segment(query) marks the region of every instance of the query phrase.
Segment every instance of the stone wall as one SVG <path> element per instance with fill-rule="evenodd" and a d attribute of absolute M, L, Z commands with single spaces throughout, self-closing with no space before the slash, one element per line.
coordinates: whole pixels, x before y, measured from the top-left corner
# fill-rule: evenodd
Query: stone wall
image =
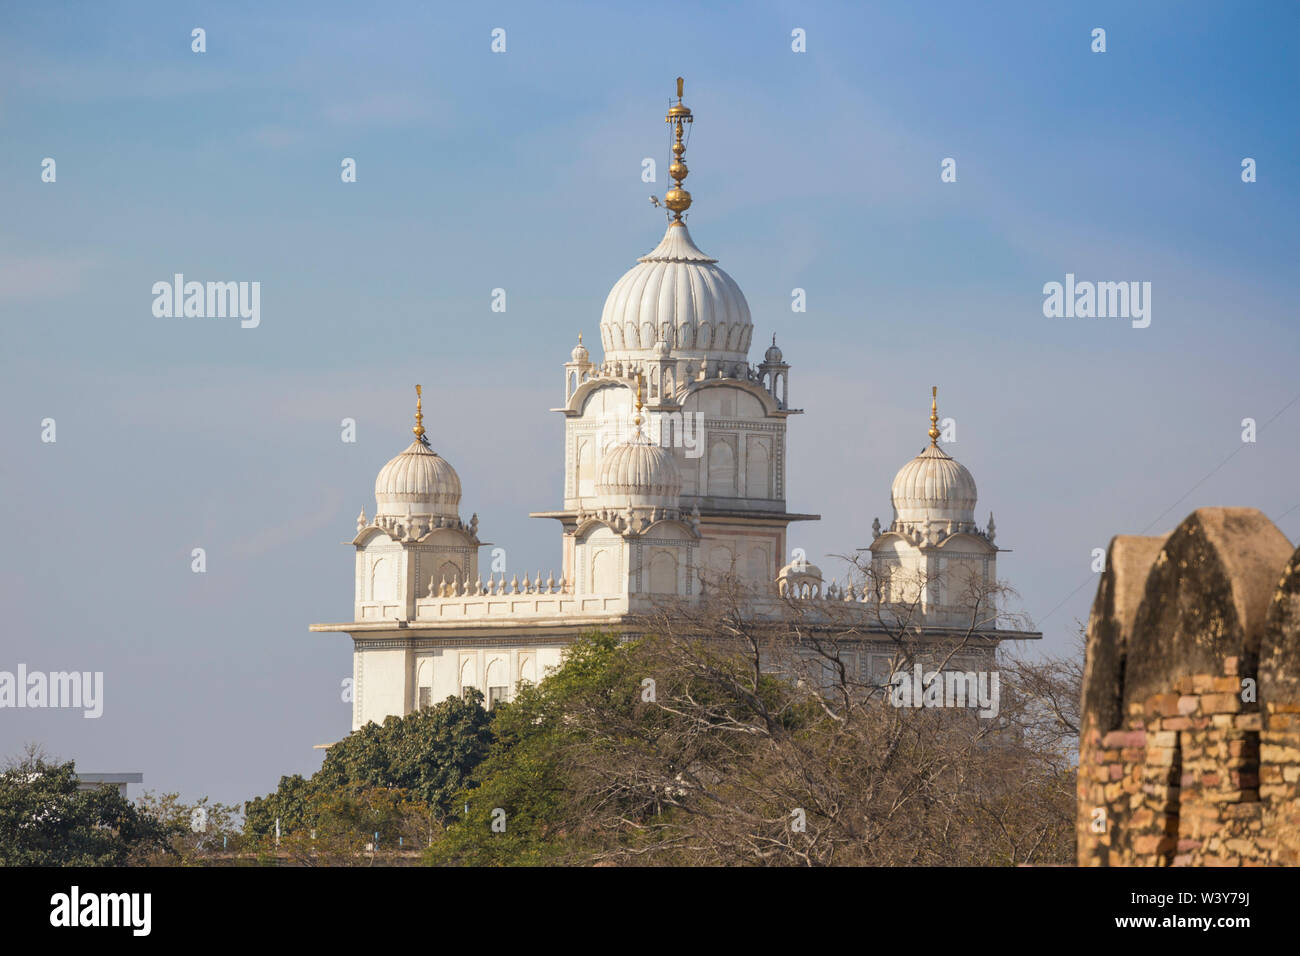
<path fill-rule="evenodd" d="M 1112 540 L 1089 621 L 1083 693 L 1078 794 L 1078 859 L 1080 865 L 1268 865 L 1300 863 L 1300 554 L 1261 512 L 1247 508 L 1213 508 L 1197 510 L 1165 537 L 1120 536 Z"/>

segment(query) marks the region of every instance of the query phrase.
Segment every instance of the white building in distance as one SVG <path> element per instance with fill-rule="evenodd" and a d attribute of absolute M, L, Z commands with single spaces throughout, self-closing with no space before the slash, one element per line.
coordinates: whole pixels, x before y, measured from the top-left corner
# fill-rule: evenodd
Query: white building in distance
<path fill-rule="evenodd" d="M 756 367 L 748 361 L 754 322 L 739 285 L 695 244 L 682 215 L 690 207 L 682 130 L 694 117 L 681 100 L 681 82 L 667 119 L 673 131 L 672 187 L 662 200 L 672 216 L 663 239 L 612 286 L 599 321 L 603 361 L 593 362 L 580 334 L 564 372 L 564 488 L 562 508 L 532 514 L 561 524 L 561 573 L 507 578 L 480 568 L 479 516 L 462 517 L 460 477 L 429 443 L 418 398 L 413 442 L 381 469 L 375 483 L 376 513 L 356 520 L 354 620 L 313 626 L 312 631 L 349 633 L 354 643 L 354 729 L 478 688 L 491 704 L 510 698 L 521 681 L 536 682 L 557 665 L 568 642 L 595 629 L 635 634 L 650 613 L 678 604 L 698 604 L 709 586 L 724 579 L 745 586 L 754 616 L 776 620 L 794 605 L 802 617 L 842 629 L 846 620 L 863 635 L 852 655 L 862 674 L 886 676 L 897 648 L 879 624 L 892 619 L 919 635 L 977 631 L 981 641 L 964 662 L 989 661 L 999 640 L 1037 638 L 1036 633 L 998 629 L 996 608 L 983 608 L 973 629 L 970 594 L 985 594 L 997 584 L 993 519 L 982 529 L 975 523 L 976 485 L 969 471 L 938 447 L 937 408 L 932 396 L 930 444 L 899 471 L 891 490 L 894 518 L 886 529 L 874 522 L 869 577 L 827 586 L 815 565 L 786 558 L 788 524 L 820 517 L 786 510 L 786 423 L 803 411 L 790 406 L 790 368 L 774 338 Z"/>

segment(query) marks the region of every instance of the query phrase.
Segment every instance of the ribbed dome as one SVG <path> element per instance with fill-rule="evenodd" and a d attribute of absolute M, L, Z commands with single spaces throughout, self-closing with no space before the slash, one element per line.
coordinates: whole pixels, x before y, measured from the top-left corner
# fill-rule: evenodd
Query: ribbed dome
<path fill-rule="evenodd" d="M 453 466 L 417 439 L 403 452 L 389 461 L 380 471 L 375 481 L 375 494 L 377 502 L 377 516 L 439 515 L 456 518 L 461 495 L 461 483 Z"/>
<path fill-rule="evenodd" d="M 694 244 L 685 225 L 681 222 L 670 225 L 661 243 L 613 285 L 605 303 L 600 326 L 606 360 L 652 359 L 656 342 L 662 338 L 670 344 L 675 358 L 745 361 L 753 327 L 747 302 L 737 283 Z"/>
<path fill-rule="evenodd" d="M 771 364 L 779 364 L 783 363 L 783 354 L 780 348 L 776 344 L 774 333 L 771 346 L 770 345 L 764 354 L 765 362 Z"/>
<path fill-rule="evenodd" d="M 977 499 L 977 488 L 971 472 L 933 444 L 899 470 L 891 486 L 891 496 L 896 522 L 922 524 L 928 520 L 940 523 L 951 521 L 962 530 L 972 530 L 974 526 L 974 510 Z"/>
<path fill-rule="evenodd" d="M 608 499 L 611 504 L 620 506 L 629 502 L 634 505 L 674 508 L 678 506 L 682 485 L 681 474 L 671 453 L 650 441 L 641 431 L 633 438 L 609 449 L 602 460 L 595 488 L 597 496 Z"/>
<path fill-rule="evenodd" d="M 579 341 L 571 353 L 571 360 L 576 363 L 586 364 L 589 360 L 589 352 L 583 344 L 581 332 L 579 334 Z"/>

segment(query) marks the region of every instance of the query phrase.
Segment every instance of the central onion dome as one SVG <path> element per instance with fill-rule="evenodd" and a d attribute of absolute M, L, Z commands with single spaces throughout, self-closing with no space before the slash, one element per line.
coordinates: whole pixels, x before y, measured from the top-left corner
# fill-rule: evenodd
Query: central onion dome
<path fill-rule="evenodd" d="M 422 397 L 417 402 L 416 424 L 413 429 L 416 437 L 409 447 L 385 464 L 375 480 L 376 517 L 442 516 L 456 518 L 462 492 L 460 480 L 454 468 L 427 445 L 422 420 Z"/>
<path fill-rule="evenodd" d="M 899 470 L 891 487 L 891 500 L 894 510 L 895 527 L 951 523 L 953 532 L 975 530 L 974 510 L 977 500 L 977 488 L 971 472 L 936 445 L 939 436 L 936 398 L 932 398 L 931 426 L 929 433 L 931 444 Z"/>
<path fill-rule="evenodd" d="M 749 306 L 738 284 L 695 245 L 684 222 L 674 221 L 657 247 L 645 256 L 614 285 L 606 300 L 599 325 L 606 360 L 654 359 L 656 342 L 667 341 L 675 358 L 745 362 L 753 329 Z"/>
<path fill-rule="evenodd" d="M 602 460 L 595 487 L 596 495 L 618 506 L 628 503 L 634 506 L 672 508 L 678 507 L 682 484 L 681 474 L 672 454 L 651 441 L 639 428 L 632 438 L 609 449 Z"/>
<path fill-rule="evenodd" d="M 673 216 L 664 238 L 611 288 L 601 315 L 600 330 L 606 361 L 648 361 L 661 358 L 746 362 L 752 331 L 750 311 L 744 296 L 735 281 L 695 245 L 682 217 L 694 200 L 682 184 L 689 172 L 684 160 L 686 127 L 694 122 L 692 111 L 682 103 L 683 78 L 677 77 L 677 103 L 671 106 L 665 119 L 673 130 L 672 161 L 667 169 L 675 184 L 664 195 L 663 205 Z M 655 346 L 666 342 L 667 353 Z"/>

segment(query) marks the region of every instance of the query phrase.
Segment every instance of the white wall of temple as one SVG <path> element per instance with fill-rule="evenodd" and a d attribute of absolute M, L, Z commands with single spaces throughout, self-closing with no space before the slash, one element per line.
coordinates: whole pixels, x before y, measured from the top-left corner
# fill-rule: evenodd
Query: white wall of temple
<path fill-rule="evenodd" d="M 536 683 L 561 663 L 563 646 L 559 644 L 518 646 L 417 648 L 357 648 L 354 652 L 354 704 L 353 731 L 372 721 L 380 723 L 390 715 L 403 716 L 422 706 L 431 706 L 451 696 L 461 696 L 468 687 L 478 688 L 489 703 L 514 698 L 520 681 Z"/>
<path fill-rule="evenodd" d="M 933 618 L 936 623 L 959 626 L 978 620 L 983 627 L 996 617 L 999 609 L 997 589 L 996 548 L 982 539 L 960 533 L 948 539 L 934 553 L 934 571 L 938 586 L 937 605 Z"/>
<path fill-rule="evenodd" d="M 584 401 L 582 416 L 566 418 L 566 437 L 564 503 L 566 509 L 576 509 L 582 500 L 595 498 L 595 487 L 604 450 L 630 436 L 635 397 L 634 392 L 620 383 L 612 382 L 591 392 Z"/>
<path fill-rule="evenodd" d="M 399 542 L 377 529 L 357 548 L 354 620 L 408 620 L 415 616 L 417 601 L 428 596 L 431 583 L 437 587 L 443 579 L 452 584 L 459 580 L 472 585 L 478 578 L 478 545 L 464 532 L 449 529 L 434 531 L 419 542 Z"/>
<path fill-rule="evenodd" d="M 695 387 L 686 397 L 679 412 L 645 411 L 647 435 L 672 451 L 683 477 L 682 508 L 688 511 L 698 503 L 701 509 L 783 511 L 785 492 L 785 419 L 768 416 L 763 402 L 746 388 L 721 380 Z M 615 380 L 588 393 L 579 416 L 566 418 L 565 509 L 575 509 L 595 496 L 595 485 L 605 449 L 630 435 L 635 391 Z"/>
<path fill-rule="evenodd" d="M 402 545 L 381 532 L 372 536 L 356 551 L 354 620 L 390 620 L 403 616 L 406 598 L 404 585 L 407 575 L 407 557 Z"/>
<path fill-rule="evenodd" d="M 575 592 L 585 594 L 602 594 L 626 592 L 629 570 L 627 549 L 623 538 L 607 526 L 599 525 L 575 537 L 575 559 L 574 572 Z"/>
<path fill-rule="evenodd" d="M 692 391 L 682 402 L 682 423 L 697 421 L 696 414 L 703 416 L 702 434 L 694 434 L 696 447 L 690 449 L 682 440 L 670 442 L 683 478 L 682 507 L 688 510 L 698 503 L 701 510 L 784 511 L 785 487 L 785 419 L 777 417 L 769 418 L 761 401 L 745 388 L 723 384 L 710 384 Z"/>
<path fill-rule="evenodd" d="M 354 732 L 369 722 L 381 723 L 389 716 L 404 716 L 423 706 L 433 706 L 451 696 L 462 696 L 466 688 L 473 687 L 483 693 L 487 704 L 515 698 L 520 680 L 536 683 L 561 665 L 564 645 L 559 644 L 477 647 L 471 645 L 427 649 L 399 647 L 358 649 L 354 653 Z M 885 684 L 900 662 L 900 648 L 888 642 L 864 642 L 859 645 L 839 648 L 851 682 Z M 986 671 L 995 666 L 993 647 L 971 648 L 949 662 L 948 671 Z M 925 648 L 917 648 L 918 660 L 927 660 Z"/>
<path fill-rule="evenodd" d="M 954 535 L 940 547 L 920 548 L 897 534 L 887 533 L 873 545 L 872 569 L 885 601 L 902 606 L 909 606 L 920 597 L 920 609 L 930 624 L 961 627 L 976 619 L 983 622 L 997 614 L 996 588 L 997 584 L 996 549 L 982 539 L 967 535 Z"/>
<path fill-rule="evenodd" d="M 417 603 L 415 620 L 421 622 L 456 622 L 486 619 L 554 617 L 575 614 L 618 614 L 630 610 L 629 597 L 626 591 L 613 591 L 599 594 L 560 592 L 557 587 L 551 591 L 514 591 L 507 585 L 505 592 L 421 599 Z"/>
<path fill-rule="evenodd" d="M 629 593 L 638 596 L 686 596 L 698 592 L 698 584 L 693 580 L 698 561 L 698 543 L 686 527 L 676 522 L 662 522 L 653 526 L 643 534 L 631 540 L 627 543 L 630 571 L 628 585 Z"/>
<path fill-rule="evenodd" d="M 579 596 L 621 593 L 632 595 L 687 595 L 699 591 L 693 583 L 698 560 L 698 542 L 684 525 L 676 521 L 660 521 L 633 538 L 625 538 L 604 525 L 598 525 L 575 536 L 574 591 Z"/>
<path fill-rule="evenodd" d="M 410 697 L 410 654 L 406 648 L 394 648 L 354 650 L 353 697 L 353 731 L 370 722 L 382 723 L 387 716 L 408 713 L 405 702 Z"/>
<path fill-rule="evenodd" d="M 774 589 L 778 569 L 790 560 L 786 552 L 786 531 L 785 527 L 765 528 L 701 522 L 701 565 L 705 572 L 718 575 L 734 572 L 742 583 Z"/>

